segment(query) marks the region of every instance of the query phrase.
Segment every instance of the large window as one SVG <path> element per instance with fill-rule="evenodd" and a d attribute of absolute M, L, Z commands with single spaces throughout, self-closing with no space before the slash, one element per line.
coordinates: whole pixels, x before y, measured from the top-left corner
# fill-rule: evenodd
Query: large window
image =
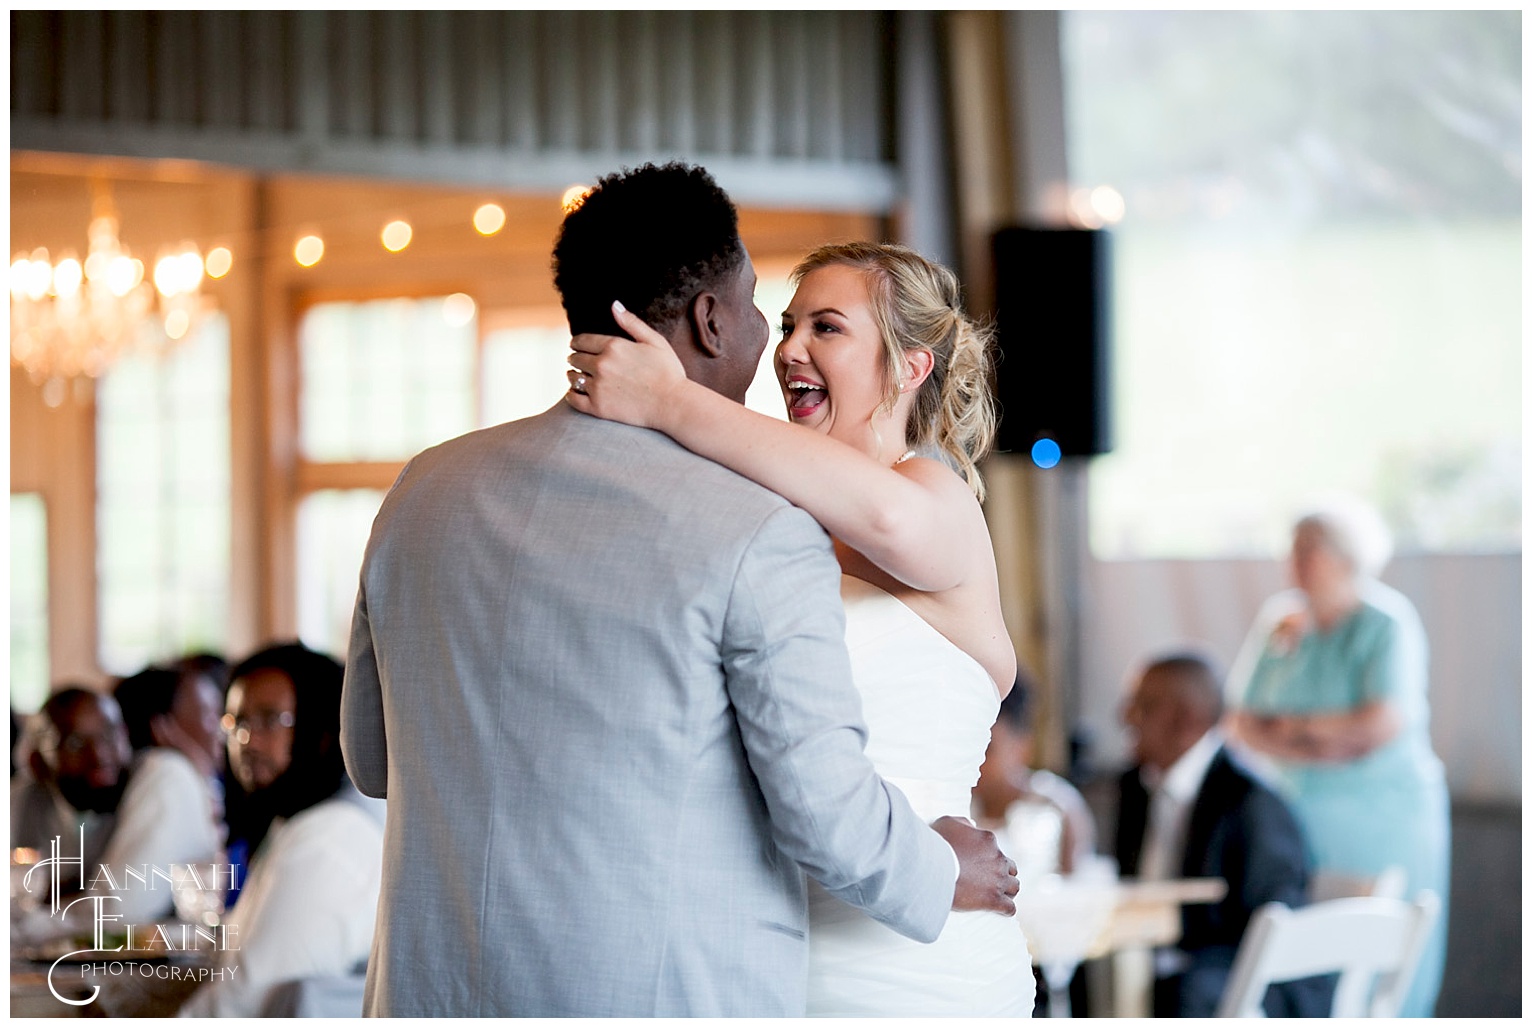
<path fill-rule="evenodd" d="M 229 340 L 227 318 L 214 312 L 169 356 L 137 355 L 118 362 L 100 381 L 97 393 L 97 500 L 100 663 L 108 673 L 127 676 L 148 664 L 199 650 L 222 651 L 226 642 L 230 552 Z"/>
<path fill-rule="evenodd" d="M 358 576 L 371 525 L 384 496 L 382 489 L 325 489 L 308 493 L 300 502 L 297 515 L 298 619 L 300 638 L 309 646 L 343 660 L 347 649 L 350 622 L 357 592 Z"/>
<path fill-rule="evenodd" d="M 301 449 L 306 460 L 332 462 L 403 460 L 421 449 L 469 430 L 476 423 L 474 398 L 476 334 L 473 302 L 459 293 L 452 298 L 396 299 L 358 303 L 324 303 L 309 308 L 301 318 L 299 339 L 302 381 L 300 423 Z"/>
<path fill-rule="evenodd" d="M 1115 451 L 1091 467 L 1091 548 L 1102 558 L 1268 555 L 1282 548 L 1291 513 L 1314 493 L 1339 489 L 1368 497 L 1385 512 L 1405 549 L 1500 550 L 1520 548 L 1521 32 L 1519 12 L 1079 12 L 1064 15 L 1065 85 L 1071 180 L 1115 191 L 1122 203 L 1081 204 L 1082 220 L 1115 218 Z"/>
<path fill-rule="evenodd" d="M 458 293 L 448 297 L 408 298 L 314 304 L 302 313 L 298 331 L 300 376 L 299 437 L 307 487 L 298 502 L 296 547 L 297 615 L 300 638 L 313 648 L 344 658 L 362 553 L 384 489 L 403 463 L 418 451 L 470 430 L 478 424 L 478 311 L 470 298 Z"/>
<path fill-rule="evenodd" d="M 569 335 L 562 310 L 557 308 L 491 311 L 486 314 L 482 369 L 483 425 L 492 425 L 523 418 L 547 409 L 562 398 L 567 387 Z"/>
<path fill-rule="evenodd" d="M 47 555 L 46 510 L 42 497 L 36 494 L 12 494 L 10 502 L 11 545 L 10 562 L 10 704 L 14 710 L 30 713 L 39 709 L 49 690 Z"/>

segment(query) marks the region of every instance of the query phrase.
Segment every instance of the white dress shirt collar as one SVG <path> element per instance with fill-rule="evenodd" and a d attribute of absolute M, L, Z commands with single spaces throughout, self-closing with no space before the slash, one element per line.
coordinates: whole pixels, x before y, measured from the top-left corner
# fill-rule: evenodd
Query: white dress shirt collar
<path fill-rule="evenodd" d="M 1214 728 L 1209 730 L 1180 757 L 1162 777 L 1158 787 L 1181 805 L 1191 804 L 1201 788 L 1211 763 L 1223 742 L 1221 734 Z"/>
<path fill-rule="evenodd" d="M 1182 865 L 1190 813 L 1210 765 L 1223 741 L 1215 729 L 1210 729 L 1163 774 L 1158 776 L 1152 768 L 1141 768 L 1140 777 L 1150 794 L 1148 816 L 1137 876 L 1146 881 L 1164 880 L 1175 877 Z"/>

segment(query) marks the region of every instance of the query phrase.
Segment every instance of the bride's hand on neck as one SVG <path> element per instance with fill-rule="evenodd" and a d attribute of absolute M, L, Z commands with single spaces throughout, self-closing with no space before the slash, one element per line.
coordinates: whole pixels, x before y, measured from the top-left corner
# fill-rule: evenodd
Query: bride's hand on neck
<path fill-rule="evenodd" d="M 587 414 L 632 425 L 665 430 L 668 413 L 675 411 L 690 383 L 683 366 L 668 340 L 630 312 L 613 308 L 622 328 L 633 335 L 633 339 L 597 334 L 581 334 L 572 338 L 569 375 L 571 387 L 565 398 L 569 405 Z"/>
<path fill-rule="evenodd" d="M 938 461 L 909 460 L 894 467 L 902 455 L 904 409 L 885 420 L 864 421 L 845 439 L 760 414 L 690 379 L 668 341 L 630 312 L 613 310 L 618 325 L 634 339 L 588 334 L 572 340 L 569 405 L 582 412 L 664 432 L 687 449 L 720 463 L 774 491 L 811 513 L 829 533 L 897 581 L 918 591 L 938 592 L 954 588 L 983 571 L 981 560 L 993 561 L 982 511 L 966 483 Z M 970 545 L 974 538 L 985 540 L 983 546 Z"/>

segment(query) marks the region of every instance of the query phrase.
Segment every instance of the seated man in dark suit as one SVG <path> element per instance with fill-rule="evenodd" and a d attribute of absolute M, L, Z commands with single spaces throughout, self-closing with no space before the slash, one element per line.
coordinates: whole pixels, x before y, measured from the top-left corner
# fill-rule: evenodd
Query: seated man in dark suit
<path fill-rule="evenodd" d="M 1115 852 L 1123 875 L 1147 880 L 1212 876 L 1228 882 L 1227 896 L 1217 904 L 1192 904 L 1182 907 L 1183 935 L 1176 947 L 1156 952 L 1153 1016 L 1213 1016 L 1247 925 L 1256 908 L 1273 900 L 1297 907 L 1305 902 L 1309 870 L 1301 828 L 1282 799 L 1226 750 L 1217 727 L 1222 711 L 1220 682 L 1209 661 L 1190 653 L 1158 659 L 1146 667 L 1123 707 L 1122 719 L 1133 735 L 1136 765 L 1122 776 Z M 1322 978 L 1272 988 L 1264 1003 L 1269 1016 L 1326 1016 L 1329 1004 L 1329 984 Z"/>

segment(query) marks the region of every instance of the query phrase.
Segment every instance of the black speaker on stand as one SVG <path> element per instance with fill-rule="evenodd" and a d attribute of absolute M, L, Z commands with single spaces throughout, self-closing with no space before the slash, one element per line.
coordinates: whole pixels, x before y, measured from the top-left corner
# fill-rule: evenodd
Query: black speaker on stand
<path fill-rule="evenodd" d="M 1111 449 L 1110 400 L 1111 319 L 1110 314 L 1110 237 L 1102 230 L 1012 227 L 999 230 L 994 237 L 996 323 L 999 357 L 996 363 L 996 392 L 1001 411 L 995 449 L 1032 457 L 1039 466 L 1050 467 L 1061 457 L 1100 455 Z"/>

